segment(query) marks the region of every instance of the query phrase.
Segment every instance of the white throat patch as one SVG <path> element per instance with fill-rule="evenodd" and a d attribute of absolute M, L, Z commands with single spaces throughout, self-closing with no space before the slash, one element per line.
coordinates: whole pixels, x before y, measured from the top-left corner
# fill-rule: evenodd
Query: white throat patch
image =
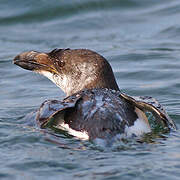
<path fill-rule="evenodd" d="M 65 92 L 66 92 L 66 86 L 68 85 L 68 81 L 66 77 L 67 76 L 62 77 L 59 75 L 54 74 L 47 71 L 38 71 L 39 73 L 43 75 L 49 79 L 54 83 Z"/>
<path fill-rule="evenodd" d="M 45 76 L 49 79 L 65 92 L 67 95 L 67 96 L 71 94 L 72 92 L 74 93 L 82 89 L 95 80 L 96 76 L 95 71 L 96 70 L 87 64 L 89 63 L 83 63 L 82 62 L 81 67 L 74 67 L 77 68 L 74 72 L 74 76 L 61 74 L 54 74 L 47 71 L 39 71 L 37 72 Z M 79 76 L 77 75 L 80 74 Z"/>

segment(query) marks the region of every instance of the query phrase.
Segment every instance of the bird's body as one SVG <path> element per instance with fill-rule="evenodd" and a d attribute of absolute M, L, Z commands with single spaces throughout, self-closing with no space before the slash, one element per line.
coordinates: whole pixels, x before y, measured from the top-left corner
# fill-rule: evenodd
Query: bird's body
<path fill-rule="evenodd" d="M 123 98 L 119 92 L 113 90 L 105 89 L 91 89 L 87 90 L 84 90 L 66 98 L 62 101 L 46 101 L 40 109 L 38 118 L 40 123 L 40 127 L 47 127 L 50 122 L 55 128 L 63 129 L 67 131 L 73 135 L 75 135 L 82 139 L 109 138 L 109 139 L 118 134 L 121 134 L 129 136 L 133 135 L 138 136 L 151 131 L 147 118 L 144 117 L 144 113 L 138 108 L 132 105 Z M 56 121 L 51 122 L 52 117 L 55 117 Z M 138 128 L 136 121 L 138 121 L 140 128 Z M 47 115 L 47 111 L 52 113 Z M 81 132 L 79 134 L 76 132 Z"/>
<path fill-rule="evenodd" d="M 147 118 L 144 112 L 149 111 L 154 115 L 158 122 L 169 128 L 176 128 L 175 124 L 168 116 L 159 104 L 154 99 L 150 98 L 152 102 L 146 102 L 146 98 L 141 98 L 137 100 L 120 92 L 110 65 L 104 58 L 95 52 L 89 50 L 83 49 L 72 50 L 68 49 L 60 49 L 58 50 L 54 50 L 49 53 L 40 53 L 34 51 L 23 53 L 15 57 L 14 63 L 26 69 L 34 71 L 44 75 L 50 79 L 67 94 L 67 98 L 61 101 L 45 101 L 38 110 L 35 117 L 38 125 L 42 128 L 44 128 L 50 125 L 60 129 L 68 131 L 70 134 L 92 140 L 98 138 L 107 139 L 117 135 L 118 134 L 124 134 L 127 136 L 139 136 L 145 133 L 151 132 L 151 128 Z"/>

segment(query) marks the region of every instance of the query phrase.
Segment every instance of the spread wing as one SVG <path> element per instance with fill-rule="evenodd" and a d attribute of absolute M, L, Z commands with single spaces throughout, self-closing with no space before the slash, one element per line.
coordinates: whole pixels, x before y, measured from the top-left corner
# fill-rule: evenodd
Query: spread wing
<path fill-rule="evenodd" d="M 81 97 L 79 96 L 73 96 L 70 98 L 64 99 L 63 101 L 53 100 L 47 100 L 44 102 L 43 103 L 38 110 L 32 113 L 25 117 L 32 125 L 37 125 L 42 128 L 45 128 L 50 122 L 51 124 L 51 118 L 54 118 L 53 124 L 56 123 L 58 123 L 60 121 L 63 120 L 64 114 L 68 108 L 69 109 L 75 107 L 76 104 L 78 100 L 80 100 Z M 58 114 L 58 118 L 57 119 L 56 114 Z M 58 121 L 58 122 L 54 122 L 57 121 Z"/>
<path fill-rule="evenodd" d="M 168 115 L 162 105 L 154 98 L 146 96 L 130 96 L 123 93 L 122 92 L 120 96 L 121 96 L 131 103 L 133 104 L 140 109 L 145 112 L 150 112 L 154 115 L 155 119 L 156 120 L 158 124 L 162 124 L 170 129 L 172 129 L 176 130 L 177 128 L 174 122 Z"/>

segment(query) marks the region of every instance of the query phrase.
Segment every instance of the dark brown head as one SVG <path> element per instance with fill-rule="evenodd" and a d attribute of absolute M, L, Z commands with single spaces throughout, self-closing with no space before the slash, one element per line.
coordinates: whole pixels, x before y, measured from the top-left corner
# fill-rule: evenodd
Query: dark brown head
<path fill-rule="evenodd" d="M 110 89 L 119 90 L 111 67 L 105 58 L 93 51 L 85 49 L 76 49 L 72 50 L 68 49 L 56 49 L 48 53 L 42 53 L 34 51 L 26 52 L 20 54 L 14 58 L 14 64 L 15 64 L 25 69 L 37 72 L 47 77 L 51 80 L 67 94 L 68 96 L 86 88 L 88 89 L 97 88 L 106 88 Z"/>

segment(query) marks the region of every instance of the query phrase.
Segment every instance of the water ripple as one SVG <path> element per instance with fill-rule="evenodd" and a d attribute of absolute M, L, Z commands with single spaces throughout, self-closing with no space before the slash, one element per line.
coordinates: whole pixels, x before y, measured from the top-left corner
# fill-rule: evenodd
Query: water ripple
<path fill-rule="evenodd" d="M 164 107 L 180 128 L 180 102 L 179 98 L 180 80 L 180 45 L 179 40 L 180 28 L 179 24 L 180 12 L 180 4 L 178 0 L 151 0 L 147 1 L 137 0 L 89 0 L 85 1 L 81 0 L 74 1 L 56 0 L 49 1 L 45 0 L 34 1 L 11 0 L 0 0 L 0 42 L 1 46 L 0 53 L 0 142 L 1 169 L 0 178 L 5 179 L 88 179 L 158 179 L 179 179 L 180 158 L 179 154 L 180 142 L 180 131 L 172 132 L 161 137 L 157 136 L 148 143 L 129 142 L 125 144 L 119 142 L 109 149 L 104 149 L 90 142 L 86 142 L 52 132 L 39 131 L 39 129 L 26 126 L 24 117 L 39 107 L 42 102 L 47 99 L 62 99 L 64 96 L 63 92 L 45 78 L 14 66 L 11 61 L 18 53 L 28 50 L 49 51 L 54 48 L 89 48 L 98 52 L 108 59 L 114 71 L 118 83 L 123 92 L 133 95 L 146 95 L 155 97 Z"/>

